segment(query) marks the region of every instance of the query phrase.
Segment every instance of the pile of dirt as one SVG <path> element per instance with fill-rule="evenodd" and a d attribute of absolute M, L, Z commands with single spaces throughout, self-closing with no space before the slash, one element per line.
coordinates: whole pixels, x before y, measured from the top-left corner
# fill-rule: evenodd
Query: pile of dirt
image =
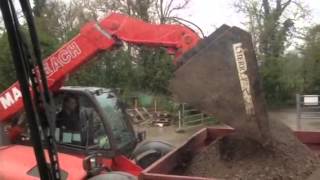
<path fill-rule="evenodd" d="M 190 176 L 211 177 L 227 179 L 260 180 L 281 180 L 286 179 L 291 180 L 304 180 L 308 178 L 317 167 L 319 167 L 319 161 L 316 155 L 312 152 L 304 145 L 300 143 L 297 143 L 298 141 L 294 136 L 286 134 L 287 130 L 286 127 L 281 124 L 276 122 L 272 122 L 273 134 L 279 136 L 281 140 L 279 141 L 274 141 L 272 146 L 264 146 L 260 143 L 252 139 L 247 139 L 235 134 L 217 139 L 203 150 L 195 155 L 193 159 L 190 161 L 183 174 Z M 282 143 L 281 139 L 287 141 Z M 283 137 L 287 135 L 289 137 Z"/>
<path fill-rule="evenodd" d="M 186 60 L 182 66 L 175 73 L 175 77 L 171 80 L 170 89 L 175 99 L 180 102 L 187 103 L 229 125 L 235 129 L 235 133 L 231 136 L 224 137 L 212 144 L 205 150 L 194 157 L 185 173 L 187 175 L 193 175 L 209 177 L 221 177 L 229 179 L 243 179 L 247 180 L 264 179 L 305 179 L 314 169 L 318 164 L 318 159 L 313 153 L 294 136 L 291 130 L 281 123 L 269 120 L 266 105 L 258 71 L 257 59 L 253 48 L 250 34 L 238 28 L 234 27 L 222 26 L 208 38 L 187 54 L 182 60 Z"/>

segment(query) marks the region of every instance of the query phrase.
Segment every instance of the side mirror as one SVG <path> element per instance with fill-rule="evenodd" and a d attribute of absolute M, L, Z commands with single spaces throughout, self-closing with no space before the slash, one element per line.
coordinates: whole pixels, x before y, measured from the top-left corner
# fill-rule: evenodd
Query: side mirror
<path fill-rule="evenodd" d="M 84 158 L 83 163 L 83 169 L 86 170 L 87 173 L 89 177 L 94 176 L 100 173 L 103 168 L 103 159 L 102 154 L 96 153 L 89 155 L 88 156 Z"/>
<path fill-rule="evenodd" d="M 137 132 L 137 137 L 138 143 L 141 142 L 146 139 L 146 131 L 144 130 L 142 131 Z"/>

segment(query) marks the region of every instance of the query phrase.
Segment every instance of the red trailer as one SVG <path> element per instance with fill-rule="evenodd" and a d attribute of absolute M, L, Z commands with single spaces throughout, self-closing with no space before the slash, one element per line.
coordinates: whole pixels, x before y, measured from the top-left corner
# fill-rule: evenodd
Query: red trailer
<path fill-rule="evenodd" d="M 153 179 L 162 180 L 204 180 L 208 178 L 198 177 L 194 177 L 179 175 L 176 171 L 179 164 L 183 163 L 186 158 L 187 154 L 189 159 L 191 155 L 192 157 L 197 153 L 203 149 L 217 138 L 228 134 L 234 131 L 232 128 L 204 128 L 199 131 L 192 136 L 183 144 L 163 157 L 155 163 L 143 171 L 140 177 L 141 180 L 155 180 Z M 306 131 L 294 131 L 294 133 L 300 141 L 307 145 L 311 149 L 316 152 L 320 154 L 320 132 Z M 215 178 L 209 178 L 215 180 Z"/>

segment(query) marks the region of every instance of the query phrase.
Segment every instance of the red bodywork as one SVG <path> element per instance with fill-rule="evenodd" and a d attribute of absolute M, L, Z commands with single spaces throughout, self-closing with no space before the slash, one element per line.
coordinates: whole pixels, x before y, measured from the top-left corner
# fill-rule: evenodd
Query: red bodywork
<path fill-rule="evenodd" d="M 67 75 L 79 69 L 79 67 L 89 61 L 100 52 L 110 50 L 116 47 L 120 43 L 117 41 L 122 41 L 133 44 L 155 47 L 165 47 L 169 53 L 173 53 L 177 57 L 179 57 L 197 44 L 200 39 L 197 34 L 187 27 L 180 25 L 152 24 L 125 15 L 113 13 L 98 23 L 92 22 L 87 24 L 81 29 L 80 33 L 64 45 L 49 57 L 44 60 L 44 67 L 47 75 L 49 88 L 53 90 L 59 89 Z M 12 85 L 12 86 L 2 93 L 0 95 L 0 122 L 8 120 L 23 109 L 22 97 L 18 81 Z"/>
<path fill-rule="evenodd" d="M 0 179 L 5 179 L 28 180 L 41 179 L 27 174 L 31 169 L 37 165 L 32 147 L 17 145 L 6 146 L 0 147 Z M 86 178 L 86 172 L 82 166 L 82 159 L 78 157 L 73 156 L 61 153 L 59 153 L 60 168 L 68 173 L 68 179 L 73 180 L 77 180 Z"/>
<path fill-rule="evenodd" d="M 36 166 L 36 162 L 33 150 L 31 147 L 19 145 L 0 146 L 0 179 L 21 179 L 25 180 L 32 179 L 39 179 L 27 174 L 31 169 Z M 64 171 L 68 173 L 68 179 L 73 180 L 85 179 L 86 175 L 86 171 L 83 169 L 82 164 L 83 159 L 84 158 L 66 154 L 58 153 L 60 168 Z M 109 168 L 109 169 L 126 172 L 136 176 L 140 175 L 142 169 L 124 156 L 120 155 L 112 159 L 103 159 L 104 166 Z"/>
<path fill-rule="evenodd" d="M 33 150 L 30 146 L 17 145 L 1 146 L 0 149 L 0 179 L 26 179 L 24 180 L 33 179 L 39 179 L 27 174 L 31 169 L 36 166 L 36 162 Z M 86 175 L 86 171 L 82 167 L 83 160 L 83 156 L 78 156 L 70 155 L 62 153 L 58 153 L 60 168 L 64 171 L 68 173 L 68 179 L 73 180 L 85 179 Z M 133 162 L 124 156 L 120 155 L 112 159 L 104 159 L 103 162 L 104 166 L 111 170 L 127 172 L 138 177 L 143 170 Z"/>

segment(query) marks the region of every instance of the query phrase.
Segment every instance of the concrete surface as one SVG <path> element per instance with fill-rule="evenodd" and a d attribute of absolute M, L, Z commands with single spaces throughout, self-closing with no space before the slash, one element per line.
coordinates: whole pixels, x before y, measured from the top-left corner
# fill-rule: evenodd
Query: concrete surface
<path fill-rule="evenodd" d="M 179 146 L 183 143 L 196 132 L 201 129 L 207 126 L 205 125 L 197 125 L 199 126 L 189 127 L 183 132 L 178 133 L 176 132 L 177 128 L 176 126 L 160 127 L 136 127 L 137 130 L 146 130 L 148 140 L 160 140 L 165 141 L 175 146 Z M 293 109 L 288 109 L 274 110 L 269 112 L 269 117 L 283 122 L 287 125 L 294 130 L 295 130 L 299 129 L 297 123 L 296 113 L 295 109 L 291 108 Z M 320 131 L 320 119 L 301 119 L 301 130 L 312 131 Z M 223 125 L 209 125 L 212 127 L 226 127 Z"/>
<path fill-rule="evenodd" d="M 284 123 L 292 129 L 295 130 L 315 131 L 320 131 L 320 118 L 301 118 L 300 122 L 300 126 L 299 123 L 299 121 L 297 119 L 296 110 L 293 108 L 289 109 L 274 110 L 269 112 L 269 117 L 283 122 Z"/>

